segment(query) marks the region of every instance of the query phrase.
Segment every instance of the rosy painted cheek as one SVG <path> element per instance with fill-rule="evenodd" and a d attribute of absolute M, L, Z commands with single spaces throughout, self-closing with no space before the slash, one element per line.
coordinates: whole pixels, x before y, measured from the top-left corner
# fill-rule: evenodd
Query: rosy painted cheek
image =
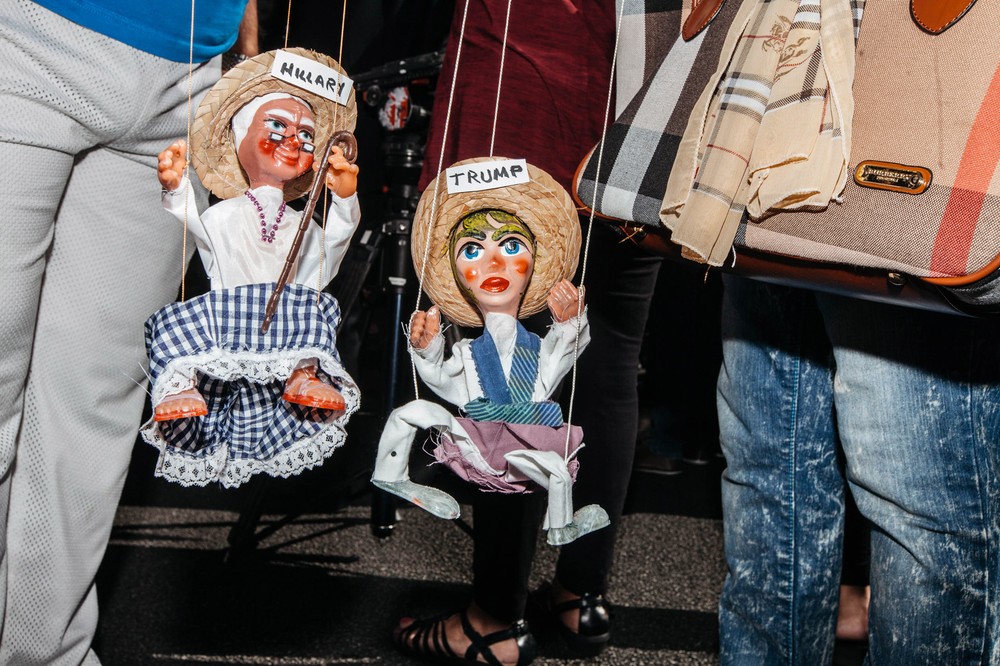
<path fill-rule="evenodd" d="M 466 268 L 463 273 L 465 280 L 468 284 L 474 284 L 478 273 L 475 269 L 471 268 Z"/>
<path fill-rule="evenodd" d="M 300 159 L 300 164 L 303 172 L 311 167 L 313 163 L 314 159 L 313 155 L 309 153 L 302 153 L 302 157 Z"/>
<path fill-rule="evenodd" d="M 531 262 L 525 259 L 523 260 L 517 260 L 514 265 L 515 271 L 522 275 L 526 275 L 529 271 L 531 266 Z"/>
<path fill-rule="evenodd" d="M 276 150 L 277 144 L 265 138 L 258 142 L 258 146 L 261 153 L 265 155 L 271 155 Z"/>

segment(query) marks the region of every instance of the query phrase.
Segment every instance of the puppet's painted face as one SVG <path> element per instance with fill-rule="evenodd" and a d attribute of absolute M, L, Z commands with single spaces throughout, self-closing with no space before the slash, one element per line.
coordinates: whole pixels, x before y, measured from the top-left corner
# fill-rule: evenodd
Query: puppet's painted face
<path fill-rule="evenodd" d="M 269 101 L 261 106 L 255 113 L 245 137 L 238 149 L 237 156 L 250 182 L 251 188 L 267 185 L 283 188 L 285 183 L 298 177 L 313 165 L 315 147 L 314 138 L 315 124 L 313 115 L 309 108 L 296 100 L 287 98 Z"/>
<path fill-rule="evenodd" d="M 532 275 L 535 249 L 533 234 L 516 216 L 497 210 L 482 210 L 469 215 L 462 219 L 451 233 L 450 242 L 452 265 L 458 285 L 466 296 L 472 300 L 484 316 L 490 312 L 506 314 L 515 317 Z"/>

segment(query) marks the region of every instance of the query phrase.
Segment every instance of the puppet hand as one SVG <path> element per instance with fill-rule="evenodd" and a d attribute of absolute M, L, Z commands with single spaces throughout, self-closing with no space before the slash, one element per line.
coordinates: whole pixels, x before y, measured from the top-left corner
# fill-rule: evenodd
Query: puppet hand
<path fill-rule="evenodd" d="M 333 146 L 328 162 L 329 167 L 325 182 L 328 189 L 337 196 L 343 198 L 349 197 L 357 191 L 357 176 L 359 169 L 356 164 L 352 164 L 344 157 L 342 149 L 338 146 Z"/>
<path fill-rule="evenodd" d="M 424 350 L 440 332 L 440 313 L 437 306 L 432 306 L 427 312 L 419 311 L 415 312 L 410 322 L 410 343 L 413 348 Z"/>
<path fill-rule="evenodd" d="M 579 290 L 567 279 L 563 279 L 552 288 L 547 299 L 547 304 L 553 319 L 557 322 L 564 322 L 578 315 L 583 309 L 584 290 L 582 286 Z"/>
<path fill-rule="evenodd" d="M 179 188 L 186 164 L 186 145 L 184 140 L 178 140 L 158 155 L 158 178 L 163 188 L 169 191 L 173 191 Z"/>

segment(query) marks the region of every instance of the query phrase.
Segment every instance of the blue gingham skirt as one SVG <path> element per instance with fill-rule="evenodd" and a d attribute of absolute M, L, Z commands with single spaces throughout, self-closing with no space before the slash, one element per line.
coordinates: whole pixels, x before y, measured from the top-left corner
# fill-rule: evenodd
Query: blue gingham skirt
<path fill-rule="evenodd" d="M 208 416 L 161 422 L 148 421 L 142 428 L 143 438 L 161 451 L 155 474 L 184 485 L 204 485 L 216 481 L 225 486 L 238 486 L 257 473 L 286 477 L 319 464 L 344 443 L 346 422 L 359 406 L 359 389 L 341 364 L 335 345 L 340 313 L 336 299 L 324 292 L 318 300 L 316 290 L 297 284 L 286 285 L 267 333 L 259 332 L 265 309 L 274 287 L 274 283 L 245 285 L 225 290 L 213 290 L 201 296 L 164 307 L 147 320 L 145 330 L 150 366 L 151 393 L 154 406 L 166 395 L 196 386 L 208 404 Z M 299 362 L 306 359 L 316 359 L 320 373 L 343 393 L 346 403 L 346 411 L 335 418 L 331 412 L 290 404 L 281 399 L 285 381 Z"/>

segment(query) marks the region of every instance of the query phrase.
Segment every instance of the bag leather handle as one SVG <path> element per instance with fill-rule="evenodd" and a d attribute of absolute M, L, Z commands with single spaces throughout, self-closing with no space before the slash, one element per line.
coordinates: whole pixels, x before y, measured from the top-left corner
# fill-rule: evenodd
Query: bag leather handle
<path fill-rule="evenodd" d="M 959 21 L 977 1 L 975 0 L 910 0 L 910 12 L 913 19 L 920 28 L 929 33 L 936 35 L 940 34 Z"/>

